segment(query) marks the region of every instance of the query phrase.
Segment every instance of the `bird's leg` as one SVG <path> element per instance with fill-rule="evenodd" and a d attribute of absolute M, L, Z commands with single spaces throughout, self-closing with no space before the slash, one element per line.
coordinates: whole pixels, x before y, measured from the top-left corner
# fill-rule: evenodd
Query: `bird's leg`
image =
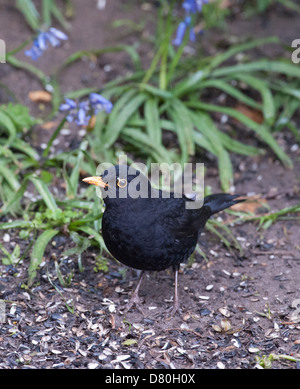
<path fill-rule="evenodd" d="M 171 315 L 175 315 L 176 312 L 179 311 L 180 305 L 179 306 L 178 288 L 178 274 L 179 266 L 177 265 L 173 267 L 174 271 L 175 278 L 174 276 L 175 281 L 174 296 L 174 302 L 173 307 L 171 311 Z"/>
<path fill-rule="evenodd" d="M 173 266 L 174 274 L 174 280 L 175 282 L 173 306 L 172 308 L 167 309 L 167 312 L 171 314 L 171 316 L 174 316 L 180 309 L 178 293 L 178 277 L 179 265 L 175 265 L 177 266 Z"/>
<path fill-rule="evenodd" d="M 140 299 L 138 295 L 139 289 L 143 278 L 144 272 L 145 271 L 142 271 L 139 278 L 137 285 L 129 301 L 126 305 L 124 309 L 124 312 L 128 312 L 134 304 L 135 304 L 138 309 L 143 313 L 141 308 L 140 305 Z"/>

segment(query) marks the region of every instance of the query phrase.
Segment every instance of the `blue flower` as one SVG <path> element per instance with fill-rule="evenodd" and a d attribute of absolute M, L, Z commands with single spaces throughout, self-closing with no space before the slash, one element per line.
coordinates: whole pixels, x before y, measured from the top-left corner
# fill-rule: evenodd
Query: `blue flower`
<path fill-rule="evenodd" d="M 25 53 L 25 55 L 31 57 L 32 60 L 36 60 L 43 54 L 43 50 L 41 49 L 39 44 L 37 40 L 36 39 L 33 43 L 33 45 L 30 50 L 26 50 Z"/>
<path fill-rule="evenodd" d="M 188 14 L 189 13 L 194 13 L 198 12 L 201 13 L 202 11 L 203 4 L 207 4 L 209 1 L 210 0 L 185 0 L 182 5 L 182 6 Z"/>
<path fill-rule="evenodd" d="M 86 126 L 89 122 L 92 114 L 96 114 L 100 111 L 104 110 L 108 113 L 110 113 L 113 107 L 112 103 L 99 94 L 95 93 L 91 93 L 88 101 L 84 101 L 77 103 L 73 100 L 65 97 L 65 103 L 61 104 L 59 110 L 62 112 L 67 112 L 68 114 L 66 118 L 68 122 L 74 122 L 79 126 Z"/>
<path fill-rule="evenodd" d="M 75 101 L 71 99 L 67 98 L 65 98 L 65 103 L 60 105 L 60 110 L 61 112 L 68 111 L 73 110 L 71 109 L 76 109 L 77 107 L 77 105 Z"/>
<path fill-rule="evenodd" d="M 89 103 L 86 101 L 85 101 L 78 104 L 78 112 L 75 121 L 78 126 L 84 126 L 88 125 L 89 121 L 91 117 L 88 113 L 90 110 Z"/>
<path fill-rule="evenodd" d="M 184 21 L 180 23 L 179 24 L 177 30 L 175 39 L 173 40 L 173 44 L 177 46 L 180 46 L 182 43 L 186 30 L 188 26 L 191 22 L 191 18 L 190 17 L 186 17 Z"/>
<path fill-rule="evenodd" d="M 113 107 L 113 104 L 108 100 L 101 95 L 96 93 L 91 93 L 89 97 L 90 99 L 90 103 L 93 109 L 95 114 L 96 114 L 100 111 L 106 110 L 106 113 L 110 113 Z"/>
<path fill-rule="evenodd" d="M 48 47 L 48 43 L 50 43 L 50 45 L 54 47 L 58 47 L 60 45 L 61 41 L 64 41 L 68 39 L 67 35 L 55 28 L 51 27 L 47 32 L 41 31 L 36 38 L 33 43 L 33 45 L 30 49 L 25 51 L 25 55 L 31 57 L 32 60 L 37 60 L 43 53 Z"/>
<path fill-rule="evenodd" d="M 207 4 L 210 0 L 185 0 L 182 5 L 186 13 L 186 17 L 185 17 L 184 21 L 180 22 L 178 26 L 175 39 L 174 38 L 173 43 L 175 46 L 179 46 L 182 44 L 185 33 L 188 27 L 189 27 L 189 37 L 191 41 L 195 41 L 196 37 L 192 23 L 192 20 L 190 14 L 194 14 L 198 12 L 200 13 L 202 10 L 203 4 Z"/>

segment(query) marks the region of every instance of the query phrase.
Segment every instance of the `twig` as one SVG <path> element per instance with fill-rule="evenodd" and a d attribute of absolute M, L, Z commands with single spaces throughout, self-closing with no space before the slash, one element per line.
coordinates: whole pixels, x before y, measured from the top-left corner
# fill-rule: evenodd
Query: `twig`
<path fill-rule="evenodd" d="M 188 332 L 192 333 L 197 336 L 203 338 L 203 335 L 194 330 L 186 328 L 169 328 L 165 330 L 170 331 L 175 331 Z"/>

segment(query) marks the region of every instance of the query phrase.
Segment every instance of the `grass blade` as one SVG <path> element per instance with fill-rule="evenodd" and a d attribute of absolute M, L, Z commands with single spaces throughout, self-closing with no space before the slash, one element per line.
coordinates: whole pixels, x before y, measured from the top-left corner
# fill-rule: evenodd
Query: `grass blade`
<path fill-rule="evenodd" d="M 291 168 L 293 164 L 291 160 L 287 154 L 281 148 L 273 137 L 271 133 L 263 126 L 250 119 L 246 116 L 240 112 L 234 109 L 200 102 L 195 102 L 193 101 L 188 103 L 188 106 L 202 110 L 206 112 L 209 111 L 220 112 L 232 117 L 236 119 L 254 131 L 273 151 L 286 167 Z"/>
<path fill-rule="evenodd" d="M 17 191 L 20 187 L 21 186 L 19 182 L 16 178 L 14 172 L 12 171 L 8 168 L 2 163 L 0 165 L 0 175 L 2 175 L 10 186 L 14 191 Z"/>
<path fill-rule="evenodd" d="M 32 226 L 32 222 L 30 221 L 20 220 L 16 220 L 11 222 L 0 223 L 0 230 L 5 230 L 19 228 L 24 229 L 31 228 Z"/>
<path fill-rule="evenodd" d="M 269 73 L 279 73 L 284 74 L 291 77 L 300 78 L 300 69 L 296 65 L 278 61 L 261 60 L 248 63 L 235 65 L 217 69 L 211 72 L 210 77 L 214 78 L 217 77 L 222 77 L 230 75 L 234 75 L 242 73 L 248 73 L 260 71 L 264 71 Z"/>
<path fill-rule="evenodd" d="M 17 68 L 19 68 L 27 71 L 31 73 L 35 76 L 38 77 L 44 86 L 47 85 L 47 78 L 44 72 L 40 70 L 40 69 L 29 63 L 19 60 L 13 56 L 11 55 L 7 55 L 6 61 L 11 65 Z"/>
<path fill-rule="evenodd" d="M 170 107 L 168 111 L 175 124 L 178 138 L 182 152 L 182 161 L 183 163 L 188 161 L 188 155 L 194 155 L 195 151 L 195 145 L 193 137 L 193 123 L 191 119 L 190 112 L 182 102 L 175 98 L 172 102 Z"/>
<path fill-rule="evenodd" d="M 158 162 L 164 162 L 171 163 L 172 160 L 170 151 L 164 148 L 162 145 L 154 144 L 147 134 L 141 132 L 141 130 L 133 128 L 125 127 L 122 133 L 122 138 L 126 140 L 128 143 L 132 144 L 147 154 L 151 155 L 154 160 Z"/>
<path fill-rule="evenodd" d="M 58 209 L 58 208 L 54 198 L 47 186 L 42 180 L 37 177 L 33 176 L 32 176 L 28 178 L 30 179 L 30 180 L 34 185 L 36 189 L 39 193 L 43 199 L 48 209 L 50 209 L 55 214 Z"/>
<path fill-rule="evenodd" d="M 261 104 L 258 103 L 253 99 L 249 97 L 243 93 L 238 89 L 232 86 L 223 80 L 216 79 L 214 80 L 207 80 L 199 84 L 199 88 L 203 89 L 206 88 L 214 88 L 219 89 L 224 92 L 233 97 L 237 100 L 253 108 L 261 110 L 262 108 Z"/>
<path fill-rule="evenodd" d="M 101 235 L 102 234 L 100 234 L 92 228 L 88 226 L 81 226 L 77 229 L 87 234 L 88 235 L 98 243 L 101 250 L 102 251 L 103 249 L 107 251 L 108 252 L 107 248 Z"/>
<path fill-rule="evenodd" d="M 52 135 L 48 143 L 46 148 L 43 153 L 43 157 L 48 157 L 50 149 L 53 143 L 53 142 L 59 134 L 65 123 L 67 119 L 66 120 L 66 116 L 60 123 Z"/>
<path fill-rule="evenodd" d="M 197 112 L 192 115 L 194 124 L 197 129 L 207 138 L 211 145 L 215 155 L 218 160 L 218 166 L 221 185 L 223 190 L 227 192 L 230 191 L 230 188 L 233 182 L 233 169 L 229 155 L 221 141 L 220 135 L 221 131 L 218 130 L 210 116 L 206 114 L 201 112 Z"/>
<path fill-rule="evenodd" d="M 37 274 L 37 270 L 42 261 L 46 247 L 48 244 L 59 231 L 57 230 L 50 229 L 43 232 L 40 235 L 37 239 L 34 245 L 32 250 L 30 262 L 28 270 L 28 287 L 32 286 Z"/>
<path fill-rule="evenodd" d="M 39 15 L 39 14 L 32 0 L 17 0 L 16 4 L 17 8 L 21 11 L 25 18 L 27 22 L 34 31 L 38 30 L 40 26 Z"/>
<path fill-rule="evenodd" d="M 158 106 L 158 101 L 157 99 L 153 97 L 149 97 L 145 103 L 144 108 L 144 114 L 146 122 L 147 131 L 149 135 L 150 139 L 152 139 L 154 143 L 159 144 L 163 143 L 162 142 L 162 134 L 160 124 L 160 120 Z"/>
<path fill-rule="evenodd" d="M 230 48 L 230 49 L 225 52 L 218 55 L 210 62 L 209 67 L 210 70 L 219 66 L 219 65 L 235 55 L 240 52 L 244 52 L 244 51 L 269 43 L 279 43 L 280 41 L 278 37 L 269 37 L 267 38 L 260 38 L 255 40 L 251 40 L 250 42 L 240 44 Z"/>
<path fill-rule="evenodd" d="M 263 81 L 257 78 L 247 74 L 237 74 L 235 77 L 249 85 L 250 87 L 258 90 L 261 94 L 263 102 L 262 108 L 265 120 L 268 125 L 273 125 L 275 121 L 276 113 L 274 101 L 271 91 L 266 82 Z"/>
<path fill-rule="evenodd" d="M 82 142 L 78 151 L 78 154 L 76 158 L 76 162 L 72 169 L 72 172 L 69 179 L 69 185 L 66 187 L 68 188 L 67 195 L 70 198 L 75 198 L 77 193 L 78 185 L 79 178 L 80 174 L 81 163 L 83 159 L 84 155 L 84 151 L 86 151 L 88 145 L 88 141 L 83 141 L 85 142 Z"/>
<path fill-rule="evenodd" d="M 27 187 L 27 179 L 25 178 L 17 191 L 15 191 L 15 193 L 8 203 L 2 206 L 2 208 L 0 211 L 0 215 L 4 215 L 13 211 L 14 211 L 15 206 L 20 204 L 21 199 L 22 199 Z"/>
<path fill-rule="evenodd" d="M 126 101 L 122 100 L 123 106 L 121 109 L 116 109 L 116 105 L 114 108 L 114 115 L 111 115 L 104 135 L 104 145 L 106 149 L 112 146 L 114 142 L 118 139 L 120 133 L 130 118 L 138 109 L 145 101 L 147 98 L 147 94 L 141 93 L 137 94 L 136 96 L 132 97 L 136 92 L 131 90 L 128 92 L 135 92 L 135 93 L 126 93 Z"/>
<path fill-rule="evenodd" d="M 0 110 L 0 126 L 4 128 L 8 131 L 9 135 L 8 140 L 6 144 L 9 146 L 16 137 L 17 131 L 17 129 L 14 123 L 10 117 L 2 110 Z"/>

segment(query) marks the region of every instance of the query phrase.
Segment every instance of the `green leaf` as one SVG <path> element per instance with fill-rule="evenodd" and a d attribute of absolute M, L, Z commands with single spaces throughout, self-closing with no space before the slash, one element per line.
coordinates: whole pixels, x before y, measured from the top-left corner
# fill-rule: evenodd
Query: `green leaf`
<path fill-rule="evenodd" d="M 123 344 L 121 345 L 127 346 L 131 346 L 136 344 L 139 342 L 135 339 L 127 339 L 121 343 Z"/>
<path fill-rule="evenodd" d="M 6 265 L 15 265 L 19 259 L 20 257 L 20 248 L 19 244 L 16 244 L 14 249 L 12 253 L 10 254 L 11 253 L 7 250 L 5 248 L 2 244 L 0 244 L 0 248 L 6 257 L 7 258 L 1 258 L 3 264 Z"/>
<path fill-rule="evenodd" d="M 0 175 L 2 175 L 8 183 L 13 190 L 16 191 L 20 188 L 21 185 L 17 179 L 13 171 L 12 171 L 3 164 L 5 163 L 0 163 Z"/>
<path fill-rule="evenodd" d="M 248 74 L 238 74 L 234 77 L 248 84 L 252 88 L 257 89 L 261 94 L 263 102 L 263 112 L 265 120 L 268 125 L 273 125 L 275 121 L 276 115 L 274 100 L 271 91 L 266 82 L 259 79 Z"/>
<path fill-rule="evenodd" d="M 142 132 L 141 130 L 133 128 L 125 127 L 122 133 L 122 138 L 128 142 L 134 145 L 144 153 L 151 155 L 155 161 L 160 162 L 164 162 L 171 163 L 172 160 L 170 151 L 166 150 L 162 145 L 154 144 L 148 135 Z"/>
<path fill-rule="evenodd" d="M 22 133 L 24 129 L 28 129 L 32 127 L 33 125 L 37 123 L 37 120 L 32 117 L 29 112 L 29 108 L 25 106 L 22 104 L 17 104 L 9 103 L 7 104 L 2 106 L 1 108 L 11 119 L 14 123 L 17 128 Z"/>
<path fill-rule="evenodd" d="M 143 83 L 136 83 L 138 84 L 134 84 L 142 90 L 147 92 L 152 95 L 156 97 L 158 97 L 162 99 L 170 99 L 174 97 L 172 93 L 168 91 L 155 87 L 155 86 Z"/>
<path fill-rule="evenodd" d="M 49 209 L 55 214 L 58 209 L 57 205 L 53 196 L 49 190 L 47 186 L 42 180 L 35 176 L 30 176 L 29 178 L 32 182 L 39 193 L 43 199 L 48 209 Z"/>
<path fill-rule="evenodd" d="M 32 226 L 32 222 L 30 221 L 20 220 L 16 220 L 11 222 L 0 223 L 0 230 L 6 230 L 10 229 L 21 228 L 25 229 L 33 227 Z"/>
<path fill-rule="evenodd" d="M 17 190 L 7 204 L 5 204 L 2 208 L 0 212 L 0 214 L 4 215 L 13 211 L 16 204 L 19 204 L 22 198 L 27 187 L 27 179 L 25 178 L 22 183 L 18 190 Z"/>
<path fill-rule="evenodd" d="M 220 180 L 222 188 L 226 192 L 230 191 L 230 187 L 233 182 L 233 169 L 229 155 L 224 146 L 220 137 L 220 132 L 215 125 L 210 116 L 205 113 L 197 112 L 192 115 L 193 121 L 195 126 L 209 141 L 214 153 L 218 160 L 218 164 Z"/>
<path fill-rule="evenodd" d="M 72 169 L 72 172 L 68 180 L 66 180 L 67 188 L 67 196 L 70 198 L 74 198 L 76 197 L 79 181 L 80 172 L 81 164 L 82 161 L 84 156 L 84 151 L 86 151 L 88 145 L 88 141 L 83 141 L 85 142 L 82 142 L 78 151 L 75 164 Z M 65 179 L 66 177 L 66 172 L 64 175 Z"/>
<path fill-rule="evenodd" d="M 140 58 L 138 53 L 135 49 L 134 47 L 127 45 L 121 45 L 117 46 L 107 47 L 100 49 L 95 49 L 78 51 L 70 55 L 67 59 L 63 64 L 60 69 L 61 70 L 72 63 L 82 59 L 84 57 L 97 56 L 97 57 L 102 55 L 106 53 L 115 52 L 119 52 L 126 51 L 129 55 L 137 71 L 142 68 L 141 67 Z"/>
<path fill-rule="evenodd" d="M 102 252 L 103 248 L 108 254 L 109 252 L 107 248 L 101 235 L 102 234 L 100 234 L 92 228 L 88 226 L 79 226 L 77 230 L 81 231 L 87 234 L 98 243 L 101 250 Z"/>
<path fill-rule="evenodd" d="M 44 254 L 46 248 L 48 244 L 53 238 L 53 237 L 57 235 L 59 231 L 57 230 L 50 229 L 45 231 L 40 234 L 35 243 L 32 250 L 30 262 L 28 270 L 28 287 L 32 286 L 37 274 L 37 270 L 42 261 Z"/>
<path fill-rule="evenodd" d="M 15 138 L 12 145 L 12 148 L 18 150 L 23 153 L 27 155 L 32 160 L 37 161 L 39 160 L 39 156 L 35 149 L 34 149 L 26 142 L 19 138 Z"/>
<path fill-rule="evenodd" d="M 257 123 L 250 119 L 246 116 L 240 112 L 234 109 L 200 102 L 190 102 L 187 104 L 191 107 L 200 109 L 204 111 L 210 111 L 221 112 L 238 120 L 245 125 L 253 130 L 274 152 L 282 162 L 285 166 L 290 168 L 294 165 L 289 157 L 282 149 L 278 144 L 271 134 L 264 126 Z"/>
<path fill-rule="evenodd" d="M 222 80 L 218 79 L 213 79 L 215 80 L 208 80 L 204 81 L 199 84 L 199 88 L 203 89 L 208 88 L 214 88 L 219 89 L 238 100 L 239 101 L 244 103 L 251 107 L 261 110 L 262 106 L 253 99 L 249 97 L 243 93 L 238 89 L 232 86 L 226 82 Z"/>
<path fill-rule="evenodd" d="M 300 78 L 300 68 L 293 64 L 277 61 L 264 60 L 261 60 L 248 63 L 235 65 L 217 69 L 211 72 L 210 77 L 214 78 L 217 77 L 222 77 L 230 75 L 235 75 L 241 73 L 248 73 L 260 71 L 264 71 L 269 73 L 279 73 L 284 74 L 291 77 Z"/>
<path fill-rule="evenodd" d="M 32 0 L 17 0 L 16 3 L 17 8 L 21 11 L 27 22 L 34 31 L 38 30 L 40 27 L 39 14 Z"/>
<path fill-rule="evenodd" d="M 195 90 L 196 89 L 198 89 L 199 83 L 206 79 L 209 74 L 209 72 L 205 70 L 199 70 L 183 81 L 178 83 L 174 88 L 173 91 L 174 96 L 178 98 L 182 97 L 182 96 Z"/>
<path fill-rule="evenodd" d="M 222 63 L 229 59 L 230 57 L 234 56 L 240 52 L 243 52 L 250 49 L 263 45 L 270 43 L 279 43 L 280 41 L 278 37 L 270 37 L 266 38 L 261 38 L 253 40 L 249 42 L 236 45 L 227 50 L 223 53 L 219 54 L 212 60 L 208 66 L 210 70 L 217 67 Z"/>
<path fill-rule="evenodd" d="M 118 138 L 122 130 L 125 126 L 127 122 L 130 118 L 139 108 L 144 102 L 147 98 L 147 95 L 144 93 L 140 93 L 136 95 L 136 91 L 130 90 L 123 97 L 124 99 L 120 98 L 119 102 L 120 104 L 116 104 L 109 118 L 109 120 L 104 137 L 104 147 L 107 148 L 111 147 Z M 121 99 L 122 99 L 121 103 L 120 102 Z"/>
<path fill-rule="evenodd" d="M 67 22 L 62 13 L 56 5 L 55 1 L 52 0 L 50 3 L 49 7 L 51 7 L 51 12 L 53 15 L 57 20 L 66 30 L 70 29 L 70 24 Z"/>
<path fill-rule="evenodd" d="M 37 77 L 38 77 L 44 86 L 48 84 L 48 79 L 44 72 L 38 68 L 33 65 L 29 63 L 18 59 L 12 55 L 7 54 L 6 62 L 15 67 L 21 69 L 25 70 L 31 73 Z"/>
<path fill-rule="evenodd" d="M 169 114 L 173 120 L 175 125 L 178 138 L 182 153 L 182 161 L 183 163 L 188 161 L 188 155 L 194 155 L 195 151 L 195 146 L 193 136 L 193 123 L 191 119 L 190 112 L 182 102 L 178 99 L 174 99 L 168 111 Z"/>
<path fill-rule="evenodd" d="M 9 135 L 8 141 L 5 143 L 9 146 L 16 137 L 17 133 L 17 129 L 13 121 L 8 114 L 1 109 L 0 110 L 0 127 L 5 129 L 8 131 Z"/>
<path fill-rule="evenodd" d="M 162 142 L 162 134 L 160 124 L 160 119 L 158 107 L 158 102 L 157 98 L 151 97 L 146 100 L 146 101 L 144 105 L 144 114 L 146 122 L 147 131 L 149 135 L 150 139 L 152 139 L 154 143 L 159 144 L 163 143 Z"/>

